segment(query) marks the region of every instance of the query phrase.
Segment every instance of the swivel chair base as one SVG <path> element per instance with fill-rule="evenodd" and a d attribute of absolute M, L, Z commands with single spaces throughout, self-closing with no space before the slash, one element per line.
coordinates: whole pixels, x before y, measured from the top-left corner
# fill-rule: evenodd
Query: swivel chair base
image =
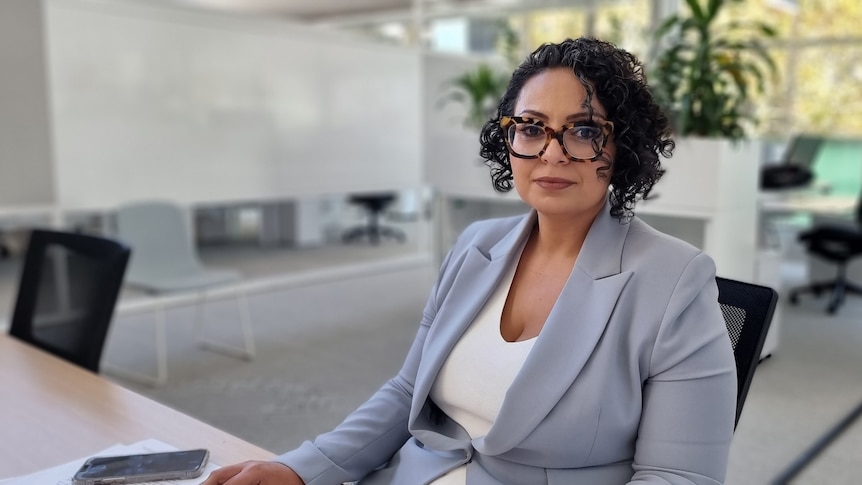
<path fill-rule="evenodd" d="M 343 242 L 348 243 L 356 242 L 358 240 L 367 237 L 370 242 L 375 245 L 379 244 L 382 240 L 387 238 L 394 239 L 402 243 L 406 241 L 406 236 L 402 231 L 388 227 L 383 227 L 361 226 L 348 231 L 342 237 Z"/>
<path fill-rule="evenodd" d="M 836 313 L 845 300 L 847 294 L 854 294 L 862 296 L 862 287 L 849 282 L 843 275 L 837 279 L 831 281 L 819 282 L 803 287 L 792 290 L 789 296 L 789 300 L 791 304 L 797 304 L 799 300 L 799 295 L 805 293 L 811 293 L 816 297 L 826 292 L 830 292 L 830 298 L 826 309 L 827 313 L 831 315 Z"/>
<path fill-rule="evenodd" d="M 384 193 L 382 194 L 377 194 L 355 195 L 350 197 L 350 202 L 363 206 L 368 213 L 369 220 L 367 225 L 360 226 L 349 230 L 343 234 L 342 241 L 346 243 L 350 243 L 366 237 L 373 245 L 377 245 L 385 238 L 391 238 L 403 243 L 407 240 L 404 232 L 398 229 L 380 225 L 380 217 L 386 207 L 395 200 L 395 194 Z"/>

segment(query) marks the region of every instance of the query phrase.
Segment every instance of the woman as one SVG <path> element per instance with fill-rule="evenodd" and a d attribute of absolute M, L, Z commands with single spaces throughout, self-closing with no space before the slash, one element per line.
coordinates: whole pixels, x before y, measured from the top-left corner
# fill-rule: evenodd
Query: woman
<path fill-rule="evenodd" d="M 540 46 L 515 72 L 495 117 L 482 130 L 482 154 L 491 166 L 496 189 L 514 189 L 533 210 L 526 216 L 477 222 L 464 231 L 445 260 L 424 312 L 420 328 L 402 370 L 337 428 L 270 462 L 247 462 L 217 470 L 204 484 L 332 484 L 361 479 L 361 484 L 527 484 L 722 483 L 734 422 L 736 383 L 734 358 L 718 303 L 713 260 L 694 247 L 656 231 L 631 214 L 635 201 L 647 195 L 662 173 L 658 154 L 669 156 L 672 149 L 667 119 L 651 97 L 638 60 L 608 43 L 584 38 Z"/>

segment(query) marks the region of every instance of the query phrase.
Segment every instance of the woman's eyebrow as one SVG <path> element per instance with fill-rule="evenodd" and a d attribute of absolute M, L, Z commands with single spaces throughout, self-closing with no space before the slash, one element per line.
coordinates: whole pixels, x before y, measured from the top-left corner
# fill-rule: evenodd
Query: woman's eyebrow
<path fill-rule="evenodd" d="M 566 117 L 566 122 L 569 122 L 577 120 L 597 118 L 602 120 L 606 120 L 605 116 L 601 113 L 594 109 L 593 109 L 592 113 L 586 110 L 581 112 L 571 114 Z M 549 116 L 539 111 L 530 109 L 525 109 L 519 112 L 518 116 L 528 115 L 531 117 L 538 118 L 547 121 Z"/>
<path fill-rule="evenodd" d="M 525 109 L 518 113 L 518 116 L 529 115 L 532 117 L 540 118 L 545 120 L 549 119 L 548 118 L 544 113 L 537 111 L 529 109 Z"/>
<path fill-rule="evenodd" d="M 568 116 L 566 119 L 567 122 L 572 121 L 584 119 L 598 119 L 606 121 L 606 117 L 600 112 L 594 109 L 591 113 L 586 111 L 573 114 Z"/>

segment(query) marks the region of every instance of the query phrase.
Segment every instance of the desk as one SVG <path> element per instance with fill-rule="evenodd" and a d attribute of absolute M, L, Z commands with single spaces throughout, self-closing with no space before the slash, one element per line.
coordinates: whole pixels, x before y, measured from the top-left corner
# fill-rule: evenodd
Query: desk
<path fill-rule="evenodd" d="M 6 335 L 0 335 L 0 386 L 3 390 L 0 429 L 3 437 L 0 441 L 0 478 L 23 475 L 78 459 L 119 443 L 129 444 L 149 438 L 155 438 L 181 449 L 205 447 L 211 451 L 211 460 L 220 466 L 250 459 L 266 460 L 272 458 L 273 454 L 204 423 L 119 386 L 103 378 Z"/>
<path fill-rule="evenodd" d="M 845 216 L 851 214 L 855 208 L 858 201 L 858 196 L 842 196 L 815 194 L 803 192 L 795 192 L 783 194 L 761 192 L 758 199 L 761 211 L 770 215 L 801 213 L 814 215 L 831 216 Z"/>
<path fill-rule="evenodd" d="M 858 196 L 839 196 L 820 193 L 810 190 L 789 190 L 787 191 L 763 191 L 758 194 L 758 201 L 759 211 L 762 215 L 760 225 L 758 238 L 760 247 L 770 247 L 777 248 L 784 256 L 789 248 L 797 246 L 795 242 L 799 232 L 811 227 L 812 221 L 808 220 L 804 224 L 800 224 L 793 216 L 803 215 L 813 219 L 821 219 L 832 220 L 841 219 L 850 220 L 858 202 Z M 783 232 L 781 228 L 792 229 L 791 233 Z"/>
<path fill-rule="evenodd" d="M 783 254 L 787 252 L 789 248 L 798 246 L 795 242 L 799 232 L 822 223 L 852 223 L 855 211 L 859 200 L 858 196 L 820 194 L 812 191 L 762 192 L 759 197 L 759 204 L 763 219 L 761 226 L 761 244 L 778 246 Z M 835 265 L 824 263 L 815 258 L 811 262 L 809 270 L 810 276 L 816 276 L 816 279 L 831 279 L 835 274 Z M 792 215 L 805 215 L 810 217 L 803 225 L 789 221 L 783 224 L 781 221 Z M 792 243 L 788 237 L 778 237 L 780 226 L 792 229 Z"/>
<path fill-rule="evenodd" d="M 7 206 L 0 205 L 0 257 L 12 253 L 23 253 L 26 237 L 22 237 L 25 232 L 35 227 L 60 227 L 60 212 L 56 207 L 48 205 Z"/>

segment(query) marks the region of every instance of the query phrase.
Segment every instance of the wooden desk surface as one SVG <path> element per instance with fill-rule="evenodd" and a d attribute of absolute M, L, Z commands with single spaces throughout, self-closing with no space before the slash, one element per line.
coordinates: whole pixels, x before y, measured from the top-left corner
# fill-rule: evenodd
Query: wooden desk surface
<path fill-rule="evenodd" d="M 103 378 L 6 335 L 0 335 L 0 479 L 27 474 L 75 460 L 119 443 L 128 444 L 150 438 L 155 438 L 181 449 L 205 447 L 210 450 L 212 463 L 225 465 L 249 459 L 270 459 L 273 454 L 202 422 L 119 386 Z"/>

